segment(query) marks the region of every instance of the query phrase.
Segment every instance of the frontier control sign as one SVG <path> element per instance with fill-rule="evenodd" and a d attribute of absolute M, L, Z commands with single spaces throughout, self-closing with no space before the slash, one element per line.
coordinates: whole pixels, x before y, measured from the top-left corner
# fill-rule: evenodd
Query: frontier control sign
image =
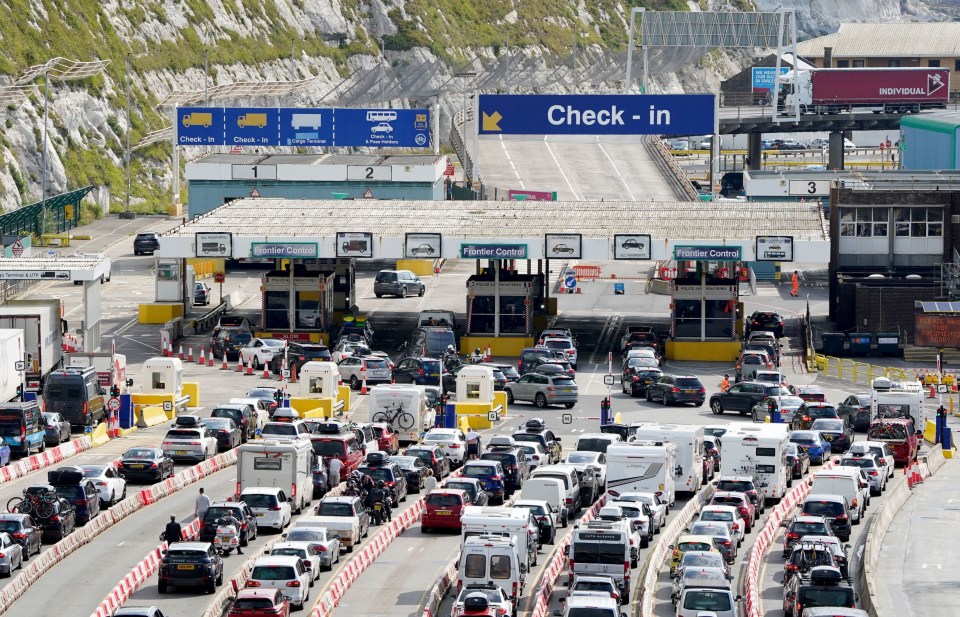
<path fill-rule="evenodd" d="M 701 261 L 737 261 L 741 260 L 742 251 L 740 247 L 708 246 L 674 246 L 674 260 Z"/>
<path fill-rule="evenodd" d="M 667 95 L 479 95 L 480 124 L 478 128 L 481 135 L 642 135 L 648 134 L 693 135 L 712 134 L 714 130 L 715 96 L 710 94 Z"/>
<path fill-rule="evenodd" d="M 266 243 L 252 243 L 250 254 L 251 258 L 294 258 L 298 259 L 309 258 L 316 258 L 318 255 L 318 247 L 317 243 L 297 242 L 270 242 Z"/>
<path fill-rule="evenodd" d="M 527 245 L 523 244 L 471 244 L 461 244 L 460 251 L 460 257 L 466 259 L 527 259 Z"/>

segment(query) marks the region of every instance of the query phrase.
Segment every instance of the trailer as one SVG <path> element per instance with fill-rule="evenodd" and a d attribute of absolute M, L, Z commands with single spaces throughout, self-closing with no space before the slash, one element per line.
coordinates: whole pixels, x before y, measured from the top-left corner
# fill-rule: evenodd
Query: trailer
<path fill-rule="evenodd" d="M 2 329 L 0 333 L 0 402 L 9 402 L 19 398 L 20 389 L 23 384 L 23 378 L 22 371 L 17 370 L 16 363 L 23 360 L 24 348 L 24 342 L 23 331 L 18 329 Z"/>
<path fill-rule="evenodd" d="M 830 114 L 853 111 L 870 111 L 876 113 L 911 113 L 926 109 L 945 108 L 950 92 L 950 70 L 945 68 L 865 68 L 817 69 L 790 71 L 781 77 L 781 89 L 778 95 L 778 104 L 783 112 L 788 113 L 798 105 L 801 113 Z"/>
<path fill-rule="evenodd" d="M 27 392 L 39 392 L 47 375 L 62 365 L 63 353 L 63 322 L 61 318 L 62 303 L 58 298 L 48 300 L 12 300 L 0 306 L 0 329 L 20 329 L 23 333 L 24 350 L 22 359 L 25 363 L 25 384 Z"/>

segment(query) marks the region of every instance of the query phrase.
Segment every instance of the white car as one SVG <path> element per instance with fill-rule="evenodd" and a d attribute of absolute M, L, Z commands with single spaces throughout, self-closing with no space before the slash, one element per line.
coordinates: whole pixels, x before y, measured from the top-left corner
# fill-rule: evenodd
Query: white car
<path fill-rule="evenodd" d="M 255 370 L 259 370 L 268 364 L 277 353 L 282 354 L 285 346 L 285 341 L 281 339 L 265 338 L 252 338 L 249 343 L 240 349 L 240 356 L 244 365 L 251 364 Z"/>
<path fill-rule="evenodd" d="M 441 447 L 446 457 L 453 463 L 461 464 L 464 462 L 466 453 L 466 439 L 464 433 L 458 429 L 436 428 L 429 430 L 423 437 L 422 442 L 431 445 L 437 445 Z"/>
<path fill-rule="evenodd" d="M 290 524 L 292 517 L 292 509 L 283 490 L 276 487 L 249 487 L 242 490 L 239 499 L 248 505 L 257 518 L 257 529 L 270 527 L 279 531 Z"/>
<path fill-rule="evenodd" d="M 879 463 L 875 455 L 871 453 L 860 453 L 850 454 L 848 453 L 842 457 L 838 466 L 845 467 L 859 467 L 864 473 L 870 485 L 870 492 L 874 495 L 880 495 L 886 488 L 888 477 L 886 470 Z"/>
<path fill-rule="evenodd" d="M 543 343 L 539 346 L 561 351 L 564 355 L 564 357 L 570 364 L 576 371 L 578 354 L 576 345 L 572 339 L 564 337 L 549 336 L 544 338 Z"/>
<path fill-rule="evenodd" d="M 370 354 L 370 349 L 364 343 L 360 342 L 349 341 L 343 340 L 337 344 L 331 352 L 332 361 L 339 364 L 343 359 L 354 355 L 359 351 L 364 355 Z"/>
<path fill-rule="evenodd" d="M 549 328 L 551 329 L 546 329 L 540 333 L 537 344 L 542 345 L 546 338 L 566 338 L 574 340 L 571 330 L 564 328 Z M 569 276 L 576 276 L 575 271 L 571 271 Z"/>
<path fill-rule="evenodd" d="M 567 454 L 564 463 L 571 465 L 576 468 L 578 472 L 583 472 L 589 467 L 593 468 L 597 478 L 597 496 L 606 491 L 606 480 L 607 474 L 606 457 L 604 453 L 591 451 L 574 451 Z"/>
<path fill-rule="evenodd" d="M 259 588 L 274 589 L 279 589 L 283 595 L 290 602 L 292 610 L 302 610 L 309 597 L 309 588 L 311 584 L 312 574 L 309 569 L 305 568 L 301 559 L 294 556 L 266 556 L 259 558 L 254 562 L 247 586 L 254 582 Z"/>
<path fill-rule="evenodd" d="M 98 492 L 102 504 L 109 507 L 126 498 L 126 480 L 120 476 L 112 465 L 79 465 L 83 471 L 84 477 L 92 481 Z"/>
<path fill-rule="evenodd" d="M 5 532 L 0 532 L 0 572 L 6 576 L 11 576 L 14 570 L 23 566 L 23 549 L 21 545 L 17 543 L 9 533 Z"/>
<path fill-rule="evenodd" d="M 616 495 L 612 492 L 608 491 L 611 497 L 618 501 L 633 502 L 642 502 L 648 505 L 653 514 L 654 533 L 658 533 L 666 524 L 667 512 L 669 508 L 667 503 L 654 493 L 648 492 L 626 492 Z"/>
<path fill-rule="evenodd" d="M 202 427 L 196 428 L 188 428 L 184 427 L 174 428 L 168 431 L 161 444 L 161 448 L 164 454 L 175 461 L 186 459 L 202 461 L 217 454 L 218 444 L 215 432 Z"/>
<path fill-rule="evenodd" d="M 704 521 L 713 522 L 718 521 L 727 523 L 732 537 L 736 538 L 738 546 L 742 544 L 745 536 L 745 529 L 740 514 L 737 509 L 732 506 L 708 505 L 701 510 L 698 521 Z"/>
<path fill-rule="evenodd" d="M 371 131 L 375 133 L 381 132 L 390 133 L 393 131 L 392 127 L 389 123 L 385 122 L 381 122 L 372 127 Z"/>
<path fill-rule="evenodd" d="M 269 552 L 269 556 L 291 556 L 300 558 L 304 563 L 308 565 L 312 576 L 310 584 L 312 586 L 319 577 L 321 566 L 320 556 L 312 543 L 308 542 L 278 542 L 272 546 Z"/>
<path fill-rule="evenodd" d="M 270 439 L 280 441 L 292 441 L 300 439 L 309 440 L 311 434 L 308 426 L 301 420 L 296 420 L 292 422 L 266 422 L 261 432 L 262 439 Z"/>
<path fill-rule="evenodd" d="M 549 456 L 540 444 L 535 442 L 518 442 L 516 447 L 523 451 L 528 459 L 530 473 L 542 464 L 547 464 L 549 460 Z"/>
<path fill-rule="evenodd" d="M 451 613 L 451 617 L 462 617 L 465 612 L 465 601 L 466 597 L 477 594 L 483 595 L 486 599 L 491 610 L 498 615 L 510 615 L 514 613 L 512 602 L 508 594 L 501 588 L 495 585 L 487 585 L 469 584 L 461 589 L 455 603 Z"/>
<path fill-rule="evenodd" d="M 645 504 L 639 502 L 621 501 L 611 501 L 609 504 L 620 508 L 625 518 L 627 518 L 636 537 L 637 546 L 640 548 L 646 548 L 653 539 L 654 533 L 650 518 L 645 511 Z"/>
<path fill-rule="evenodd" d="M 872 441 L 855 441 L 846 453 L 847 457 L 867 453 L 871 453 L 875 455 L 880 466 L 886 469 L 888 478 L 893 478 L 895 474 L 894 458 L 890 446 L 886 442 Z"/>

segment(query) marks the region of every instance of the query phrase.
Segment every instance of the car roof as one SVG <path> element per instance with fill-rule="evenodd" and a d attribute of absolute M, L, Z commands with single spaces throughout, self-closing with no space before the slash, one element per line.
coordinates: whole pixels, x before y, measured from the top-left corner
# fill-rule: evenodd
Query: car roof
<path fill-rule="evenodd" d="M 572 595 L 567 598 L 566 605 L 569 608 L 600 608 L 604 609 L 609 608 L 619 612 L 619 607 L 616 600 L 611 597 L 580 595 Z"/>
<path fill-rule="evenodd" d="M 808 494 L 804 501 L 805 503 L 812 501 L 818 501 L 845 502 L 846 500 L 843 496 L 831 494 Z"/>
<path fill-rule="evenodd" d="M 240 495 L 249 494 L 277 494 L 284 489 L 277 487 L 247 487 L 242 490 Z"/>
<path fill-rule="evenodd" d="M 254 568 L 258 566 L 270 566 L 275 565 L 292 566 L 301 560 L 295 556 L 277 556 L 271 555 L 257 558 L 253 565 Z"/>
<path fill-rule="evenodd" d="M 169 545 L 168 549 L 176 549 L 200 551 L 208 551 L 211 547 L 211 543 L 207 542 L 177 542 Z"/>
<path fill-rule="evenodd" d="M 794 518 L 792 522 L 808 523 L 821 522 L 826 522 L 826 518 L 822 516 L 803 515 L 799 515 Z"/>
<path fill-rule="evenodd" d="M 736 491 L 716 491 L 712 497 L 724 496 L 722 497 L 731 496 L 735 496 L 745 500 L 749 500 L 749 496 L 745 493 Z"/>

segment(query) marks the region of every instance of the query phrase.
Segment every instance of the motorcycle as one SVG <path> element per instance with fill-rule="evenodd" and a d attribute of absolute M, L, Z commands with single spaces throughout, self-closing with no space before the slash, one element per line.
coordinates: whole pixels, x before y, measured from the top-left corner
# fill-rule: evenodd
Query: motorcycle
<path fill-rule="evenodd" d="M 373 526 L 380 526 L 385 516 L 385 510 L 383 501 L 378 500 L 372 504 L 370 515 Z"/>
<path fill-rule="evenodd" d="M 232 550 L 239 548 L 240 540 L 238 530 L 236 526 L 231 524 L 230 525 L 218 524 L 215 535 L 214 542 L 214 547 L 221 555 L 228 556 Z"/>

